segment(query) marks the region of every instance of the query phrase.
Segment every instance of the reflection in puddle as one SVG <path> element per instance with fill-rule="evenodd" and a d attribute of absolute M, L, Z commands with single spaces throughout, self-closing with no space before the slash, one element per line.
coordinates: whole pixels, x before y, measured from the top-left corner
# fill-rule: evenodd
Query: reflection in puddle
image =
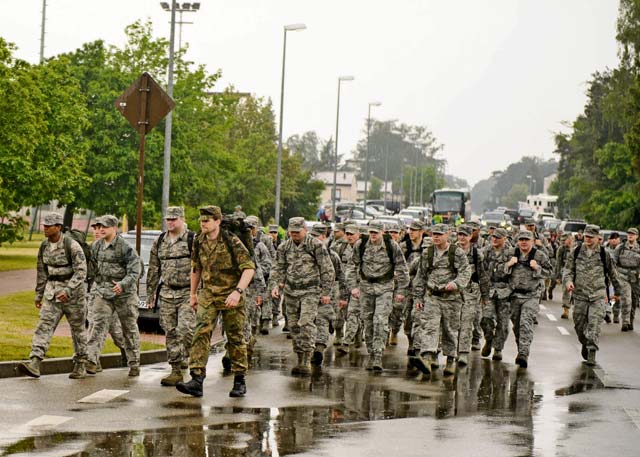
<path fill-rule="evenodd" d="M 436 374 L 423 380 L 417 372 L 408 372 L 402 360 L 389 360 L 388 368 L 381 376 L 373 376 L 362 369 L 367 357 L 356 355 L 334 360 L 331 354 L 327 359 L 330 368 L 315 372 L 311 379 L 293 378 L 286 388 L 293 392 L 307 392 L 317 397 L 332 400 L 336 404 L 329 406 L 295 406 L 279 408 L 205 407 L 197 403 L 173 400 L 163 405 L 167 410 L 184 412 L 184 414 L 155 417 L 167 421 L 167 427 L 147 430 L 100 433 L 54 433 L 25 439 L 5 449 L 3 456 L 38 451 L 60 455 L 99 456 L 121 456 L 136 455 L 159 456 L 173 455 L 188 456 L 284 455 L 316 449 L 320 441 L 366 431 L 369 421 L 424 417 L 443 419 L 465 416 L 484 415 L 497 425 L 512 424 L 519 426 L 510 429 L 514 442 L 523 443 L 526 455 L 533 449 L 534 424 L 532 417 L 537 400 L 534 396 L 534 383 L 528 377 L 526 370 L 517 370 L 507 365 L 477 358 L 469 367 L 459 371 L 455 378 L 443 378 Z M 262 351 L 254 358 L 252 370 L 278 372 L 288 377 L 288 353 Z M 598 387 L 597 381 L 581 373 L 573 385 L 556 391 L 555 395 L 566 395 Z M 538 413 L 538 428 L 545 419 L 557 417 L 554 411 L 542 409 Z"/>

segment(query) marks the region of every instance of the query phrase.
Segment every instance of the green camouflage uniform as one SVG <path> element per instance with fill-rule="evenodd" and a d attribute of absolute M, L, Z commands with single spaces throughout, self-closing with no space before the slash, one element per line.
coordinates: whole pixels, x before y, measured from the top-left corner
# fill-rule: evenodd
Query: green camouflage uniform
<path fill-rule="evenodd" d="M 85 362 L 87 358 L 87 337 L 85 329 L 86 303 L 86 284 L 87 266 L 86 259 L 81 246 L 75 241 L 70 238 L 65 241 L 66 235 L 62 232 L 57 243 L 51 243 L 47 238 L 42 242 L 37 261 L 36 295 L 34 300 L 42 302 L 39 320 L 32 341 L 30 357 L 44 358 L 54 333 L 62 317 L 66 317 L 71 329 L 74 348 L 74 363 Z M 58 301 L 55 296 L 64 291 L 70 299 L 65 303 Z M 68 243 L 70 262 L 65 250 L 65 242 Z"/>
<path fill-rule="evenodd" d="M 618 246 L 614 252 L 614 261 L 618 269 L 623 285 L 621 291 L 622 323 L 625 324 L 633 323 L 635 315 L 635 308 L 639 307 L 640 297 L 640 245 L 637 241 L 632 248 L 627 242 L 623 242 Z"/>
<path fill-rule="evenodd" d="M 314 350 L 317 331 L 315 323 L 321 296 L 331 296 L 335 274 L 328 251 L 321 242 L 307 234 L 298 245 L 291 239 L 286 240 L 278 247 L 275 266 L 270 276 L 270 291 L 284 282 L 284 304 L 293 341 L 293 350 L 297 353 L 310 353 Z"/>
<path fill-rule="evenodd" d="M 162 242 L 158 244 L 159 238 L 155 240 L 151 249 L 146 283 L 148 300 L 152 300 L 158 288 L 158 283 L 163 282 L 158 296 L 160 324 L 166 336 L 167 359 L 170 365 L 177 366 L 188 360 L 190 347 L 195 327 L 195 312 L 189 302 L 190 288 L 191 256 L 188 244 L 188 233 L 186 229 L 175 239 L 171 239 L 170 234 L 166 233 L 162 238 Z"/>
<path fill-rule="evenodd" d="M 108 245 L 104 238 L 94 242 L 92 246 L 92 253 L 97 263 L 97 272 L 94 286 L 95 290 L 95 295 L 93 304 L 95 320 L 88 344 L 89 361 L 97 364 L 101 349 L 101 345 L 104 341 L 114 311 L 116 312 L 121 323 L 125 344 L 125 349 L 129 367 L 139 367 L 140 345 L 139 332 L 137 324 L 139 299 L 137 290 L 142 268 L 140 259 L 135 250 L 119 233 Z M 112 289 L 114 285 L 112 281 L 118 282 L 122 289 L 122 294 L 116 295 Z"/>
<path fill-rule="evenodd" d="M 442 253 L 434 248 L 433 268 L 429 272 L 428 263 L 428 248 L 423 251 L 413 286 L 414 303 L 423 303 L 423 310 L 416 310 L 416 322 L 420 323 L 414 336 L 414 347 L 421 356 L 427 352 L 436 353 L 440 337 L 440 331 L 442 331 L 442 346 L 443 354 L 448 357 L 455 357 L 457 353 L 458 340 L 460 324 L 460 316 L 463 299 L 460 292 L 466 288 L 470 280 L 471 274 L 466 254 L 459 248 L 455 247 L 454 269 L 450 269 L 448 247 Z M 449 282 L 453 282 L 458 286 L 456 290 L 449 292 L 444 289 Z"/>

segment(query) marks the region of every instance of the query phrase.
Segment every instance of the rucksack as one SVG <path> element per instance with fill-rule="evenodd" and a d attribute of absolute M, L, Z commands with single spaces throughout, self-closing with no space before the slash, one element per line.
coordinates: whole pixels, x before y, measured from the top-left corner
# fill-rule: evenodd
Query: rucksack
<path fill-rule="evenodd" d="M 478 266 L 478 250 L 476 246 L 472 246 L 472 259 L 474 267 L 474 272 L 472 273 L 471 280 L 472 282 L 479 283 Z"/>
<path fill-rule="evenodd" d="M 86 234 L 82 231 L 66 227 L 62 230 L 65 235 L 63 238 L 65 254 L 68 262 L 65 266 L 72 266 L 71 249 L 71 241 L 74 240 L 79 244 L 83 251 L 86 260 L 87 268 L 86 282 L 90 285 L 95 278 L 97 271 L 97 260 L 93 257 L 91 247 L 86 242 Z M 38 259 L 42 259 L 44 244 L 41 244 L 38 253 Z M 46 275 L 48 275 L 48 270 L 46 265 L 44 265 Z"/>
<path fill-rule="evenodd" d="M 426 272 L 431 273 L 434 268 L 435 246 L 431 245 L 427 247 L 427 252 L 426 261 L 427 259 Z M 448 254 L 449 268 L 453 273 L 456 273 L 455 262 L 455 251 L 457 247 L 454 243 L 450 243 L 448 250 Z"/>
<path fill-rule="evenodd" d="M 408 235 L 404 237 L 403 243 L 404 241 L 406 248 L 405 257 L 408 261 L 408 259 L 413 252 L 417 252 L 421 255 L 424 249 L 423 242 L 426 235 L 423 235 L 422 240 L 417 249 L 413 249 L 413 244 L 409 236 Z"/>
<path fill-rule="evenodd" d="M 605 280 L 606 291 L 608 302 L 610 299 L 609 289 L 610 285 L 609 272 L 606 260 L 606 251 L 604 247 L 600 246 L 599 254 L 601 262 L 603 266 Z M 574 250 L 573 255 L 573 281 L 575 286 L 576 274 L 576 261 L 579 255 L 583 243 L 579 243 Z"/>
<path fill-rule="evenodd" d="M 393 253 L 393 249 L 391 243 L 391 237 L 387 234 L 383 234 L 383 240 L 388 257 L 390 262 L 392 266 L 391 270 L 384 275 L 378 279 L 385 280 L 389 280 L 393 278 L 395 271 L 395 257 Z M 360 239 L 359 252 L 359 257 L 360 261 L 359 263 L 361 276 L 367 280 L 366 275 L 364 275 L 363 268 L 363 259 L 366 247 L 369 240 L 369 235 L 361 235 Z"/>
<path fill-rule="evenodd" d="M 192 254 L 193 246 L 196 233 L 188 229 L 187 234 L 187 240 L 189 255 L 187 256 L 168 257 L 163 259 L 158 258 L 161 260 L 173 260 L 185 258 L 191 258 Z M 158 248 L 161 244 L 167 232 L 162 232 L 158 238 L 157 244 Z M 158 267 L 158 277 L 162 276 L 161 275 L 161 261 Z M 143 271 L 144 269 L 144 263 L 143 265 Z M 142 274 L 144 276 L 144 270 Z"/>
<path fill-rule="evenodd" d="M 231 258 L 234 270 L 239 271 L 238 259 L 236 258 L 232 243 L 232 236 L 236 236 L 248 251 L 251 259 L 254 259 L 254 251 L 253 238 L 251 232 L 251 228 L 245 224 L 244 220 L 239 218 L 233 218 L 225 216 L 220 225 L 220 235 L 226 246 Z M 199 256 L 199 244 L 198 237 L 195 237 L 193 243 L 193 251 L 192 256 Z"/>
<path fill-rule="evenodd" d="M 535 255 L 537 250 L 536 248 L 532 248 L 528 254 L 526 261 L 522 262 L 520 259 L 521 252 L 519 248 L 520 247 L 516 247 L 514 252 L 514 256 L 518 259 L 518 263 L 525 265 L 530 268 L 530 264 L 532 260 L 534 260 Z"/>

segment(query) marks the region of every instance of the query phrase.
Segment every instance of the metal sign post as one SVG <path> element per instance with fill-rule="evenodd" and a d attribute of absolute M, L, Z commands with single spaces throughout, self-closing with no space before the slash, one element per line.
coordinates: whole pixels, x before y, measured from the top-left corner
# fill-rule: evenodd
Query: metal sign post
<path fill-rule="evenodd" d="M 137 204 L 136 235 L 136 250 L 140 255 L 141 243 L 142 212 L 144 177 L 145 135 L 174 108 L 175 103 L 172 99 L 146 71 L 137 81 L 133 84 L 114 102 L 115 106 L 140 135 Z"/>

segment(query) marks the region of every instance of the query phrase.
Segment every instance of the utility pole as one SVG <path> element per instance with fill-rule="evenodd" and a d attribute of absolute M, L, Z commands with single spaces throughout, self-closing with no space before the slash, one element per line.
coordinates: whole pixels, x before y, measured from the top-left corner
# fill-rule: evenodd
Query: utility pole
<path fill-rule="evenodd" d="M 165 126 L 163 173 L 162 198 L 161 204 L 162 218 L 162 229 L 166 232 L 166 221 L 164 218 L 169 202 L 170 184 L 170 180 L 172 133 L 172 111 L 170 111 L 166 117 Z M 175 35 L 175 20 L 177 3 L 172 0 L 171 6 L 170 39 L 167 92 L 170 98 L 173 98 L 174 53 Z"/>

